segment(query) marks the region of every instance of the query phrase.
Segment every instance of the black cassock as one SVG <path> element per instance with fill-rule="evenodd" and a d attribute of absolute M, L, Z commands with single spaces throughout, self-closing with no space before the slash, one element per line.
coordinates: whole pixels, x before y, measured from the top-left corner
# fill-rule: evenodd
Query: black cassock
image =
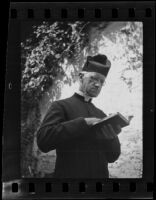
<path fill-rule="evenodd" d="M 39 130 L 37 134 L 37 142 L 39 149 L 45 153 L 55 149 L 57 155 L 54 176 L 56 178 L 109 178 L 108 166 L 108 162 L 113 162 L 119 158 L 120 152 L 120 145 L 118 137 L 109 141 L 107 141 L 103 138 L 102 131 L 99 129 L 88 126 L 83 118 L 93 117 L 102 118 L 106 116 L 101 110 L 97 108 L 90 102 L 84 101 L 84 97 L 80 96 L 79 94 L 75 93 L 72 97 L 65 99 L 53 102 L 43 121 Z"/>

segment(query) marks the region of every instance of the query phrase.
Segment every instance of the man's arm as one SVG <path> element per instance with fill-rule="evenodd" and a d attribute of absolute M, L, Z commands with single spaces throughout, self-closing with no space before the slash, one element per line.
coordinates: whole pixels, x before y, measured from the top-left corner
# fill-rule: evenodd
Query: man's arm
<path fill-rule="evenodd" d="M 118 136 L 117 135 L 120 131 L 121 133 L 121 128 L 119 126 L 115 127 L 113 127 L 109 124 L 108 126 L 104 126 L 99 128 L 100 129 L 96 131 L 96 137 L 99 142 L 100 148 L 102 152 L 103 150 L 105 154 L 107 158 L 107 160 L 110 164 L 111 163 L 117 160 L 121 153 L 121 148 Z"/>
<path fill-rule="evenodd" d="M 110 163 L 112 163 L 116 161 L 119 157 L 121 153 L 121 148 L 120 143 L 118 137 L 114 139 L 112 139 L 112 140 L 108 142 L 108 146 L 110 146 L 106 148 L 108 149 L 106 152 L 107 161 Z"/>
<path fill-rule="evenodd" d="M 37 134 L 37 142 L 39 149 L 45 153 L 55 149 L 65 143 L 65 142 L 81 136 L 88 132 L 89 128 L 85 121 L 83 117 L 81 117 L 71 120 L 67 121 L 63 108 L 59 104 L 58 102 L 53 102 L 40 127 Z"/>

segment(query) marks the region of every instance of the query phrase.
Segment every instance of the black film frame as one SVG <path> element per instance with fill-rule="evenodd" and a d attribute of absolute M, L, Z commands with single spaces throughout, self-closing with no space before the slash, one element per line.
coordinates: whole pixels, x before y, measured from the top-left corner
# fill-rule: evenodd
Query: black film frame
<path fill-rule="evenodd" d="M 2 178 L 4 183 L 12 182 L 6 186 L 4 185 L 4 195 L 6 199 L 10 193 L 12 198 L 60 198 L 113 198 L 132 198 L 151 197 L 153 193 L 154 163 L 154 87 L 155 41 L 155 27 L 154 23 L 155 19 L 155 6 L 154 1 L 133 2 L 106 2 L 96 3 L 92 2 L 80 3 L 12 3 L 9 12 L 8 44 L 7 49 L 5 92 L 3 132 L 3 173 Z M 21 93 L 20 88 L 21 74 L 20 65 L 21 61 L 20 42 L 20 26 L 23 20 L 28 20 L 32 25 L 34 21 L 43 19 L 51 21 L 67 21 L 71 20 L 102 21 L 138 21 L 143 22 L 143 178 L 137 179 L 130 179 L 88 180 L 66 180 L 59 180 L 47 178 L 36 178 L 32 179 L 26 178 L 22 178 L 20 172 L 20 103 Z M 17 196 L 18 189 L 22 192 Z"/>

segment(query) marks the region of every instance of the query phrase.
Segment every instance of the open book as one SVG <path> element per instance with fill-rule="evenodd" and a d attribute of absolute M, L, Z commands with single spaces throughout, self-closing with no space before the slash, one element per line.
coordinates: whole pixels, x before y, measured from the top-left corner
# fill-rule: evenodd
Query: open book
<path fill-rule="evenodd" d="M 111 125 L 119 124 L 121 127 L 122 128 L 129 125 L 130 121 L 130 118 L 129 120 L 124 117 L 123 115 L 118 112 L 114 114 L 112 114 L 104 118 L 97 122 L 95 122 L 93 126 L 102 125 L 112 124 Z"/>

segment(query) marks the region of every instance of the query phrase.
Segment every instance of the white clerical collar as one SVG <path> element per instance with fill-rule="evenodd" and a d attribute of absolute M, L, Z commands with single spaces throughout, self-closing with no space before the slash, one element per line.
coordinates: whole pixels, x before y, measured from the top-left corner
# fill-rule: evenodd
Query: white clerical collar
<path fill-rule="evenodd" d="M 86 95 L 81 91 L 78 90 L 76 93 L 82 96 L 83 96 L 85 101 L 88 102 L 93 98 L 91 97 Z"/>

